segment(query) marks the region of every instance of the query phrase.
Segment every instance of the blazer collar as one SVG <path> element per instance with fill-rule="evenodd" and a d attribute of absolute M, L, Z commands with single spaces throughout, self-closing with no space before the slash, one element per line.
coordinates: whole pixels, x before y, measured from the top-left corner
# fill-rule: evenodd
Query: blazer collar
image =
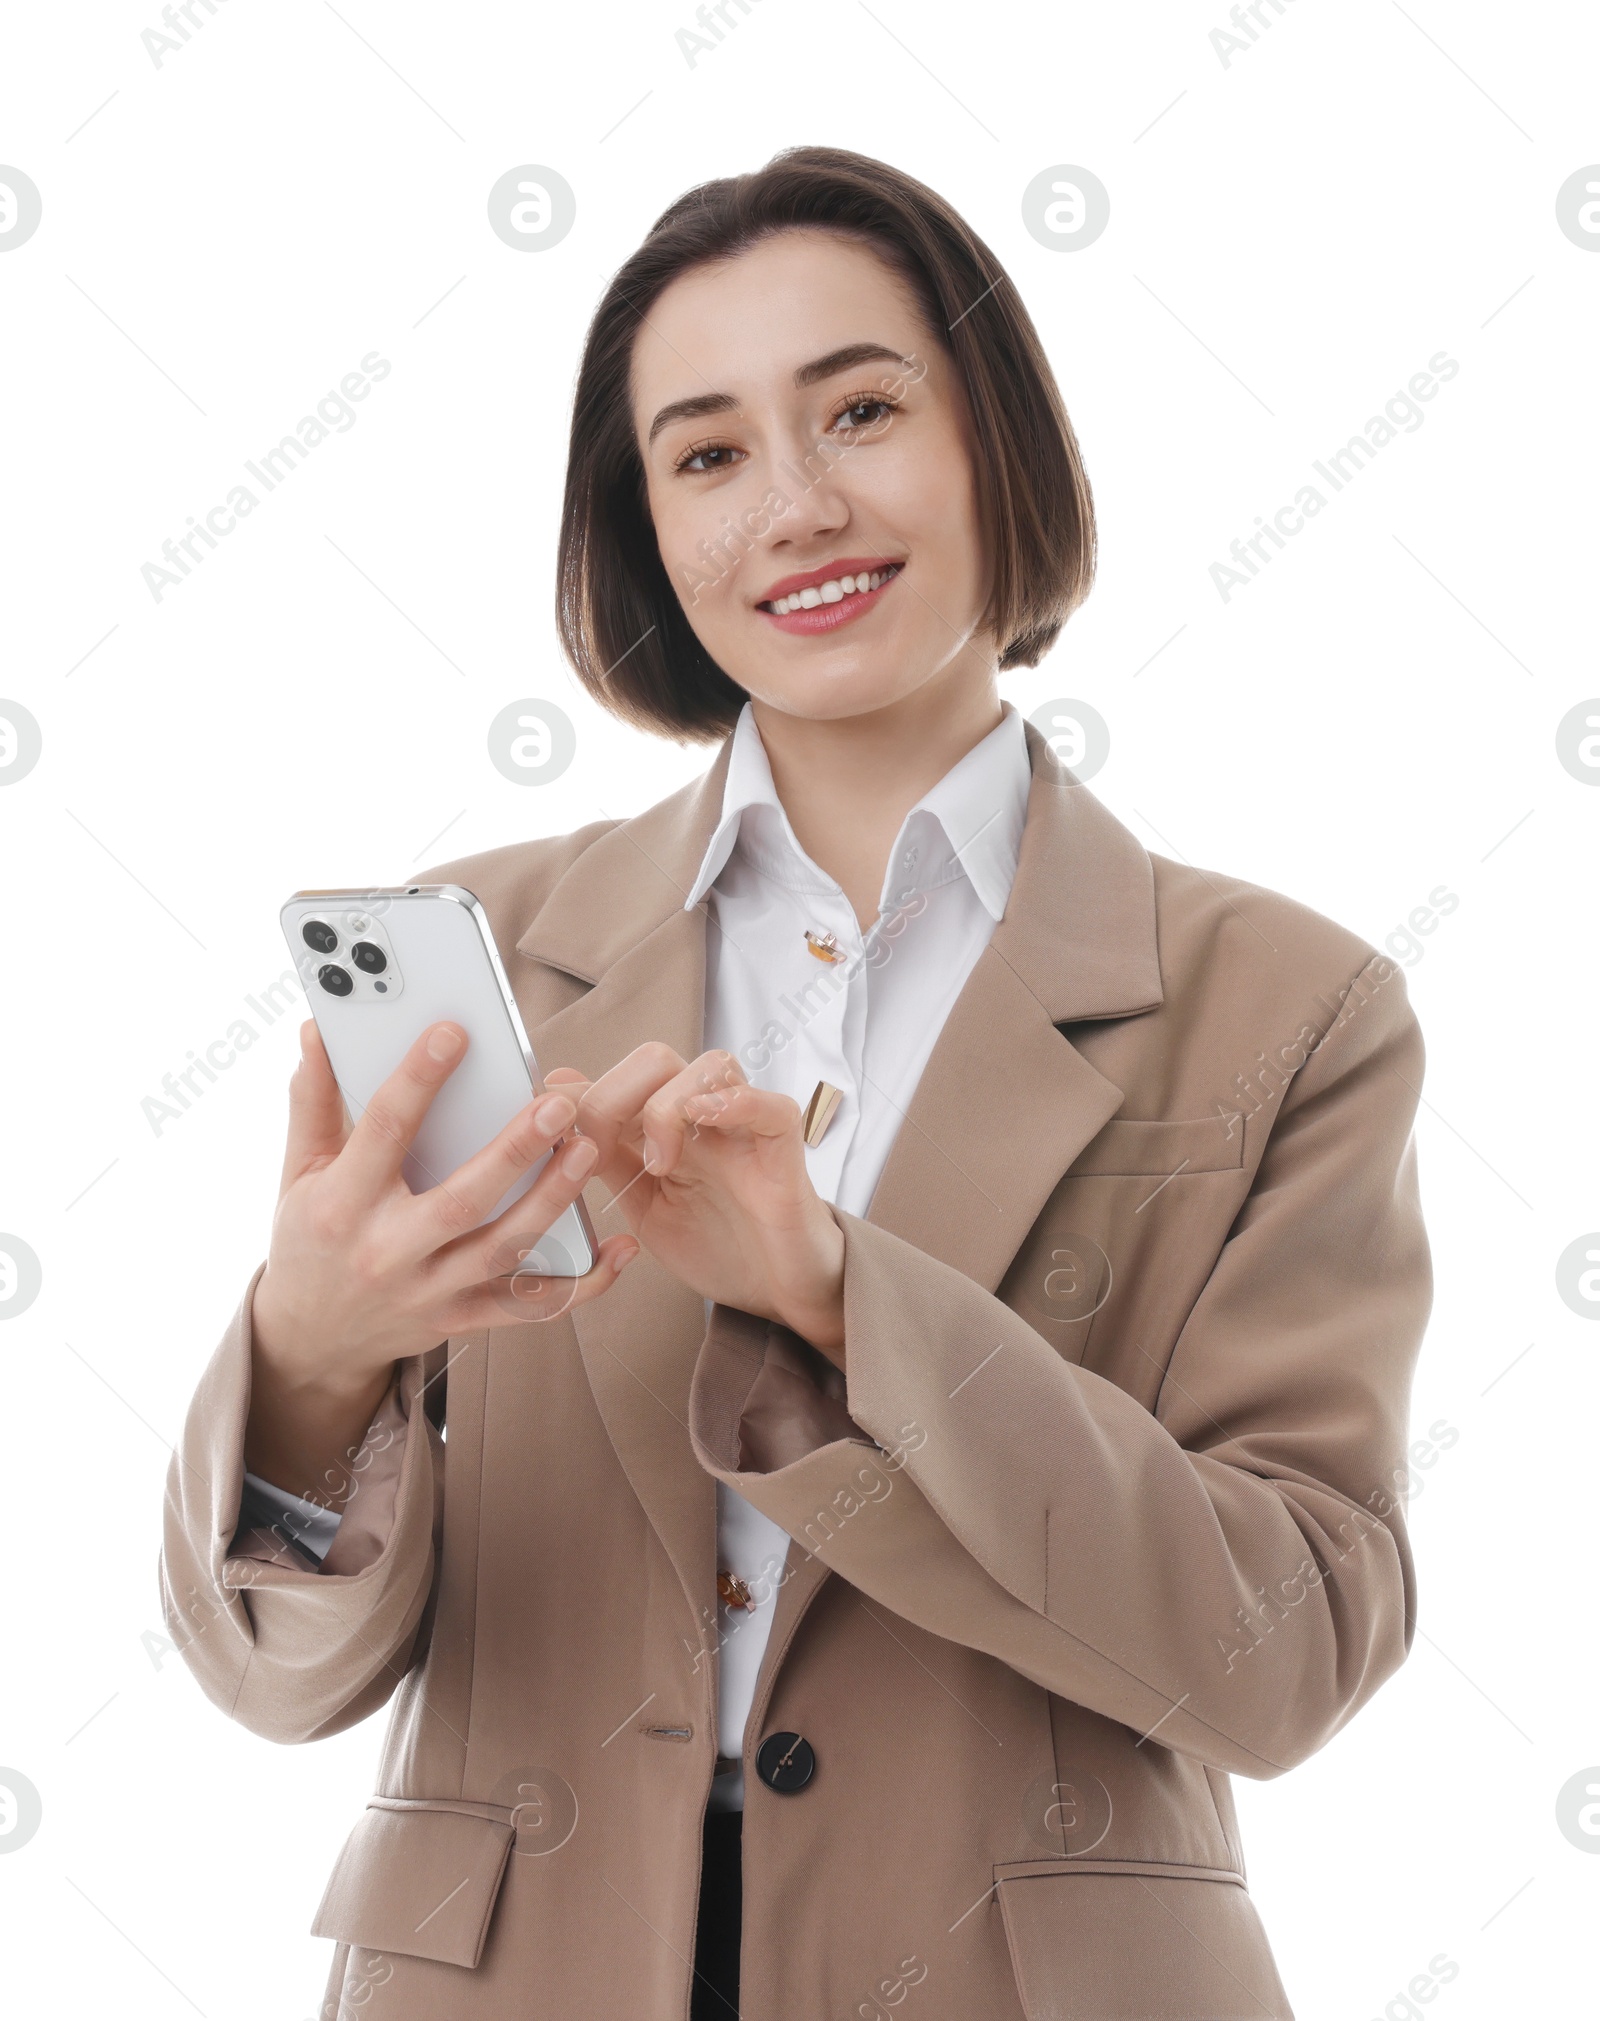
<path fill-rule="evenodd" d="M 1038 729 L 1024 722 L 1032 776 L 1015 880 L 991 945 L 1057 1024 L 1153 1009 L 1162 1001 L 1151 863 L 1140 842 L 1053 755 Z M 681 790 L 601 835 L 554 886 L 516 943 L 519 952 L 594 985 L 686 906 L 723 816 L 724 789 L 735 738 L 730 731 L 708 770 Z"/>

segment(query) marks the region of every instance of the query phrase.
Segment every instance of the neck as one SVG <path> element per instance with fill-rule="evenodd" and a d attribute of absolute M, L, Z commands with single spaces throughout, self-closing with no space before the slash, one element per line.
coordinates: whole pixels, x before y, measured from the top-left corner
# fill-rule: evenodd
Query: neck
<path fill-rule="evenodd" d="M 969 666 L 962 681 L 938 678 L 884 709 L 837 719 L 813 719 L 783 713 L 756 699 L 752 710 L 771 768 L 775 789 L 802 848 L 844 891 L 863 929 L 876 918 L 889 853 L 907 813 L 960 759 L 996 727 L 1003 717 L 993 668 L 975 681 Z"/>

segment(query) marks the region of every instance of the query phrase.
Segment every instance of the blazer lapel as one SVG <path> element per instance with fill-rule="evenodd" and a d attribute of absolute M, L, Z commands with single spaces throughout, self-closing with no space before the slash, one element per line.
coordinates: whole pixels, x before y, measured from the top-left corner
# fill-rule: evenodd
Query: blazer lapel
<path fill-rule="evenodd" d="M 1045 1202 L 1067 1168 L 1121 1105 L 1123 1091 L 1096 1070 L 1057 1027 L 1062 1023 L 1137 1013 L 1161 1004 L 1152 866 L 1138 840 L 1054 758 L 1044 737 L 1026 724 L 1033 775 L 1016 876 L 1005 913 L 956 1001 L 913 1095 L 865 1217 L 995 1290 Z"/>
<path fill-rule="evenodd" d="M 729 739 L 708 772 L 666 800 L 601 835 L 559 880 L 515 946 L 523 960 L 510 975 L 540 1070 L 572 1065 L 594 1079 L 646 1040 L 662 1040 L 689 1061 L 702 1050 L 706 912 L 683 905 L 720 814 Z M 696 1621 L 703 1621 L 715 1597 L 715 1484 L 694 1458 L 687 1427 L 689 1382 L 705 1329 L 705 1300 L 642 1252 L 610 1292 L 571 1314 L 591 1388 L 624 1471 L 679 1575 Z M 598 1185 L 589 1189 L 591 1212 L 601 1238 L 626 1226 L 610 1199 L 596 1212 Z M 571 977 L 591 986 L 574 998 Z"/>

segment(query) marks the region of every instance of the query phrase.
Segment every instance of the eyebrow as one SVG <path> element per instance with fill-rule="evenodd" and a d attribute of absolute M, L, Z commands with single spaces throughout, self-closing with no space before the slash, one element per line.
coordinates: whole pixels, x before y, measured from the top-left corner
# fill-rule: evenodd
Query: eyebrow
<path fill-rule="evenodd" d="M 797 389 L 803 389 L 861 364 L 882 361 L 903 365 L 909 362 L 904 354 L 878 342 L 862 341 L 843 346 L 796 368 L 793 381 Z M 677 422 L 736 410 L 739 403 L 730 393 L 710 393 L 670 403 L 659 410 L 652 421 L 647 440 L 647 448 L 663 429 Z"/>

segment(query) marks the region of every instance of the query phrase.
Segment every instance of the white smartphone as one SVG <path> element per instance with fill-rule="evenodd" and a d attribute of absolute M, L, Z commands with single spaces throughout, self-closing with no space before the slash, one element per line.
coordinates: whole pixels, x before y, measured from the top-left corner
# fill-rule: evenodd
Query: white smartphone
<path fill-rule="evenodd" d="M 433 1098 L 402 1169 L 413 1193 L 440 1183 L 487 1144 L 527 1104 L 539 1082 L 539 1072 L 482 906 L 472 892 L 454 884 L 364 890 L 299 891 L 281 909 L 281 925 L 351 1119 L 356 1120 L 423 1030 L 443 1018 L 461 1024 L 470 1040 L 465 1055 Z M 581 1277 L 595 1262 L 598 1241 L 580 1196 L 512 1267 L 556 1277 Z M 549 1153 L 516 1181 L 484 1218 L 492 1220 L 527 1192 L 548 1160 Z"/>

